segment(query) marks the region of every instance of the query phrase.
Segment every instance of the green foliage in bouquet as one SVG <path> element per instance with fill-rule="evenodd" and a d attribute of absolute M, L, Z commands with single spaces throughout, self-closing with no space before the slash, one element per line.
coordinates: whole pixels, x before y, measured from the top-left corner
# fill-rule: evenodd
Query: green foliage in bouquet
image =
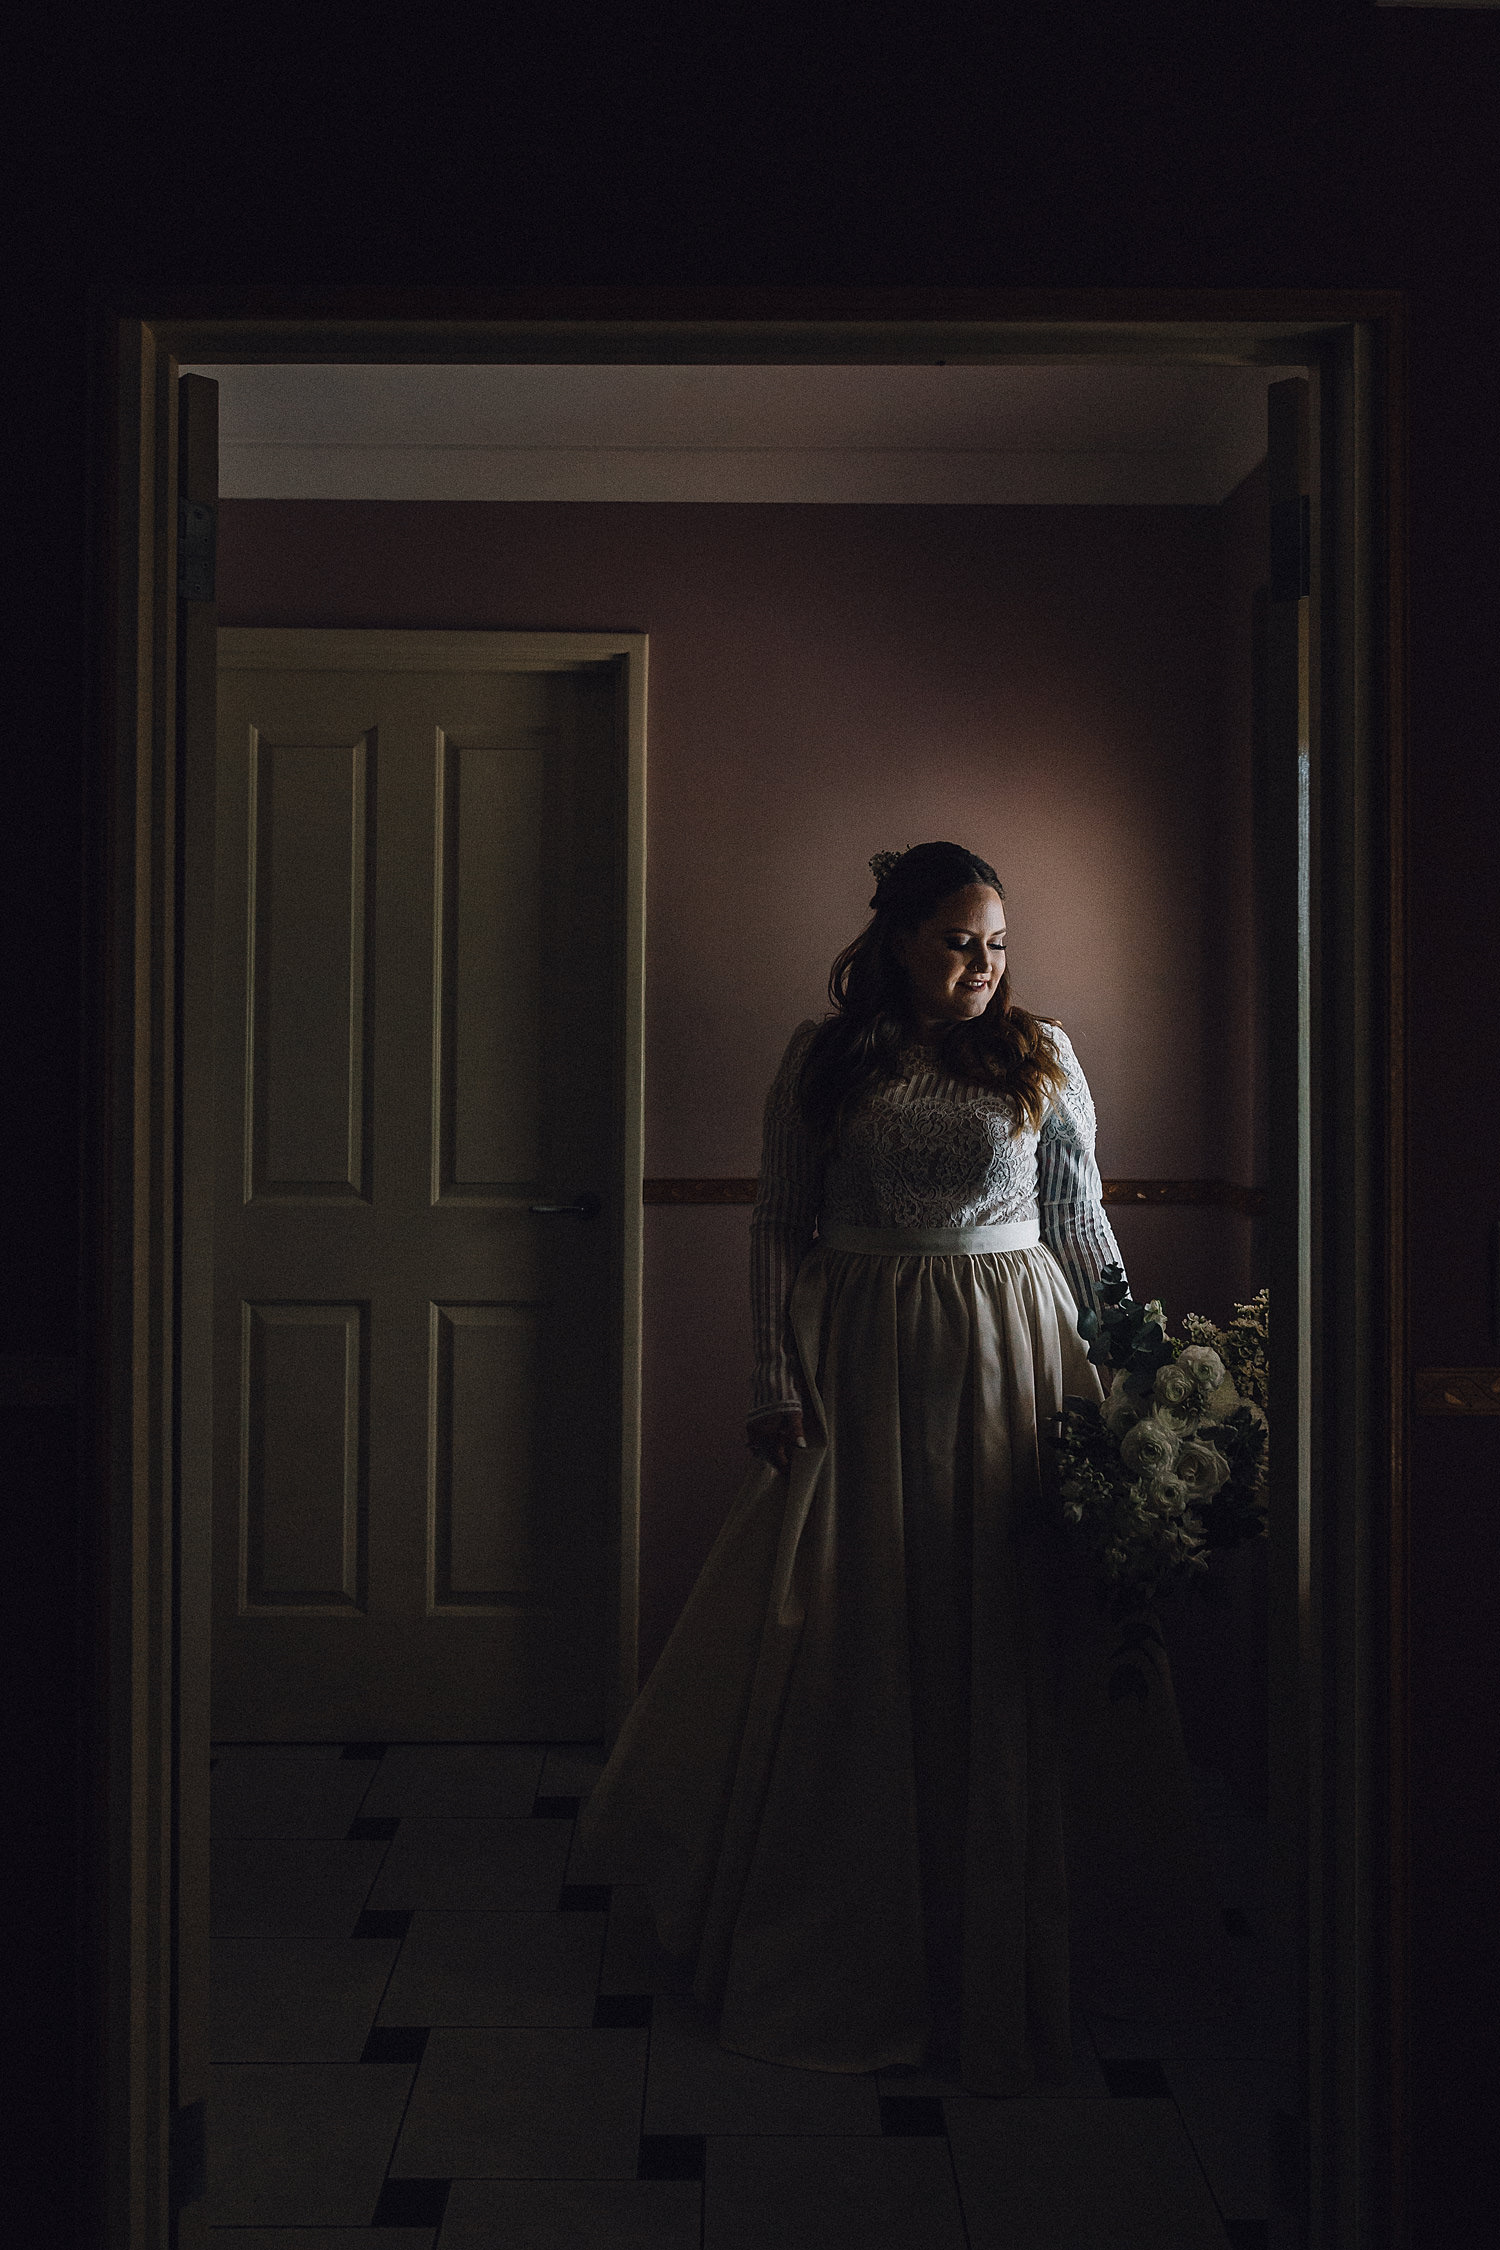
<path fill-rule="evenodd" d="M 1268 1290 L 1262 1289 L 1254 1299 L 1236 1306 L 1233 1318 L 1223 1330 L 1201 1314 L 1185 1314 L 1182 1324 L 1186 1340 L 1192 1344 L 1203 1344 L 1217 1350 L 1241 1397 L 1265 1411 L 1269 1408 L 1268 1323 Z"/>
<path fill-rule="evenodd" d="M 1210 1555 L 1265 1534 L 1267 1292 L 1237 1308 L 1228 1328 L 1220 1329 L 1201 1315 L 1186 1315 L 1184 1341 L 1168 1335 L 1161 1302 L 1132 1300 L 1121 1268 L 1110 1266 L 1098 1286 L 1101 1310 L 1081 1313 L 1078 1324 L 1094 1364 L 1114 1369 L 1111 1391 L 1103 1402 L 1068 1397 L 1056 1422 L 1062 1513 L 1070 1538 L 1094 1571 L 1103 1605 L 1123 1629 L 1119 1652 L 1160 1637 L 1153 1614 L 1164 1597 L 1182 1582 L 1206 1586 Z M 1119 1692 L 1145 1693 L 1143 1684 Z"/>

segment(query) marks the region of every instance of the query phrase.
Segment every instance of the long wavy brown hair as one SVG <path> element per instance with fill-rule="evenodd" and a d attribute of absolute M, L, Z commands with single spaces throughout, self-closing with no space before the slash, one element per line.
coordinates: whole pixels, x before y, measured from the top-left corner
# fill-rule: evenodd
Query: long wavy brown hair
<path fill-rule="evenodd" d="M 799 1101 L 806 1122 L 826 1143 L 836 1140 L 840 1123 L 879 1082 L 899 1076 L 899 1064 L 916 1031 L 909 981 L 894 942 L 932 917 L 944 900 L 965 887 L 980 883 L 1005 896 L 999 877 L 987 861 L 950 842 L 914 846 L 885 868 L 876 886 L 871 923 L 835 958 L 827 986 L 833 1011 L 810 1040 L 799 1083 Z M 942 1064 L 951 1074 L 1007 1098 L 1017 1124 L 1039 1130 L 1052 1098 L 1065 1085 L 1065 1074 L 1047 1023 L 1012 1002 L 1008 967 L 982 1016 L 955 1024 L 943 1039 Z"/>

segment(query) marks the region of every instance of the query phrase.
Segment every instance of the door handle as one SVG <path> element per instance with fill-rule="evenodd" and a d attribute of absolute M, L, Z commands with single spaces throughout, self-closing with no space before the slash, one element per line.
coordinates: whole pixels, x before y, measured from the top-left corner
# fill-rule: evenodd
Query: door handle
<path fill-rule="evenodd" d="M 590 1221 L 598 1216 L 602 1207 L 601 1198 L 595 1193 L 586 1191 L 569 1203 L 533 1203 L 528 1206 L 530 1215 L 545 1216 L 571 1216 Z"/>

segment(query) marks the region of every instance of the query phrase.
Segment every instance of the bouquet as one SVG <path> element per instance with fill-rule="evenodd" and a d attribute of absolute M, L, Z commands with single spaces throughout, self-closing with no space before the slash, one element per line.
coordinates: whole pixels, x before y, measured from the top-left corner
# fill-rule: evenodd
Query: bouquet
<path fill-rule="evenodd" d="M 1161 1638 L 1155 1612 L 1166 1594 L 1184 1582 L 1206 1587 L 1210 1555 L 1264 1535 L 1268 1427 L 1265 1413 L 1268 1292 L 1238 1307 L 1223 1330 L 1200 1314 L 1184 1317 L 1185 1338 L 1168 1335 L 1160 1300 L 1139 1304 L 1130 1297 L 1122 1269 L 1110 1265 L 1098 1286 L 1102 1311 L 1085 1310 L 1078 1322 L 1092 1361 L 1116 1371 L 1104 1402 L 1069 1397 L 1056 1421 L 1062 1515 L 1070 1540 L 1093 1569 L 1102 1604 L 1122 1630 L 1116 1657 Z M 1112 1674 L 1110 1695 L 1147 1693 L 1145 1675 L 1129 1670 Z"/>

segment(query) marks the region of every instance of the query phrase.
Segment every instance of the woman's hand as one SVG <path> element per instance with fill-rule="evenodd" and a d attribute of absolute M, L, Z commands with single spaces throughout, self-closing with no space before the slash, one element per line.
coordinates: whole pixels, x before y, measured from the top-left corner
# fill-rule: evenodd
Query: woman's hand
<path fill-rule="evenodd" d="M 751 1422 L 747 1435 L 747 1443 L 752 1453 L 767 1462 L 783 1477 L 789 1474 L 792 1453 L 804 1444 L 803 1416 L 800 1410 L 788 1410 L 777 1416 L 767 1415 Z"/>

